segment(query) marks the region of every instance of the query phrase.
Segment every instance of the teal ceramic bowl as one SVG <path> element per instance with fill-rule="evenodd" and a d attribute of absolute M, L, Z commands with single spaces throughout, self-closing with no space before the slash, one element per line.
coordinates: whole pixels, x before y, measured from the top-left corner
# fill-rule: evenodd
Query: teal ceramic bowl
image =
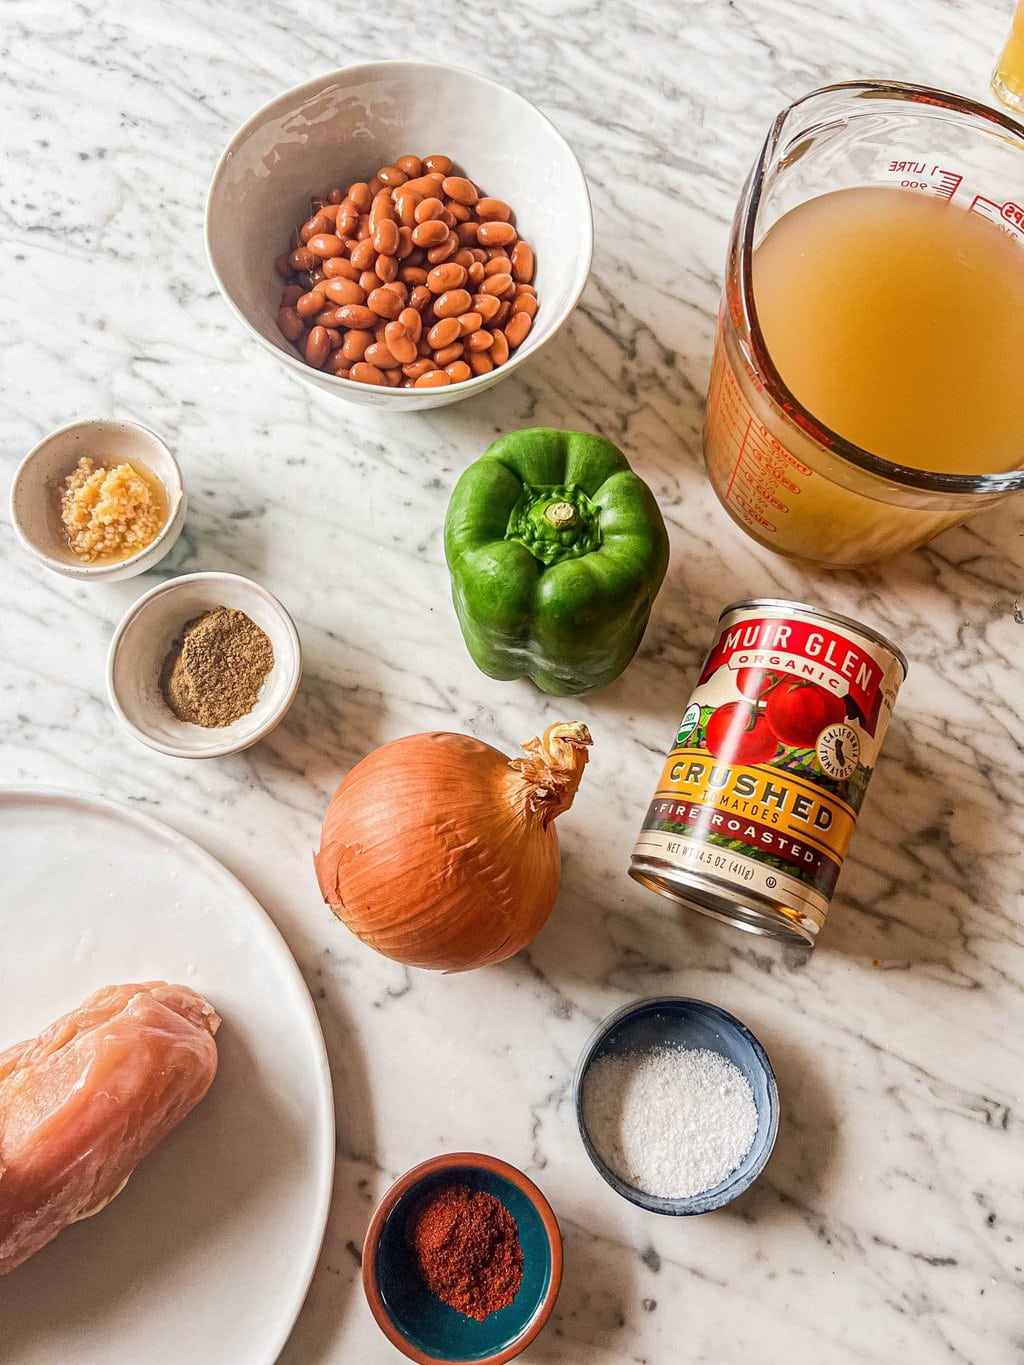
<path fill-rule="evenodd" d="M 560 1286 L 562 1271 L 562 1241 L 555 1215 L 540 1190 L 518 1169 L 489 1155 L 465 1152 L 438 1156 L 415 1167 L 399 1179 L 378 1205 L 364 1241 L 361 1276 L 369 1308 L 384 1334 L 398 1350 L 421 1365 L 474 1362 L 478 1365 L 500 1365 L 515 1358 L 538 1336 L 552 1312 Z M 523 1255 L 523 1280 L 513 1303 L 478 1322 L 447 1306 L 427 1289 L 417 1270 L 405 1236 L 410 1215 L 424 1195 L 437 1185 L 457 1183 L 490 1193 L 502 1202 L 515 1220 Z"/>

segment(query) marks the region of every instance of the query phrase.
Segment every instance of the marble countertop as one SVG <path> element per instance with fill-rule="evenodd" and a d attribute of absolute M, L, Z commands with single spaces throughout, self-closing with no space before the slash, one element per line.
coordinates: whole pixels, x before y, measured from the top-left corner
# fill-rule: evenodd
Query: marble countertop
<path fill-rule="evenodd" d="M 699 433 L 727 230 L 739 187 L 773 113 L 802 93 L 833 80 L 875 75 L 934 84 L 982 98 L 1012 7 L 965 0 L 809 5 L 802 0 L 611 0 L 494 7 L 471 0 L 440 12 L 399 0 L 381 8 L 205 0 L 160 4 L 6 0 L 0 131 L 4 151 L 2 457 L 5 480 L 39 436 L 78 415 L 126 415 L 153 425 L 177 450 L 192 497 L 186 530 L 171 558 L 143 579 L 91 588 L 42 572 L 0 522 L 0 780 L 99 792 L 148 810 L 208 848 L 250 887 L 285 934 L 313 990 L 332 1059 L 338 1114 L 337 1185 L 323 1256 L 284 1362 L 384 1365 L 399 1359 L 371 1322 L 358 1282 L 359 1245 L 377 1197 L 408 1166 L 445 1148 L 489 1150 L 526 1169 L 552 1200 L 566 1236 L 565 1282 L 553 1321 L 524 1358 L 537 1365 L 943 1362 L 1008 1365 L 1024 1356 L 1022 1121 L 1024 938 L 1020 905 L 1024 547 L 1019 500 L 881 570 L 833 576 L 778 559 L 745 538 L 720 509 L 702 473 Z M 482 397 L 432 414 L 392 417 L 342 404 L 295 381 L 243 335 L 213 286 L 201 247 L 204 194 L 217 155 L 237 124 L 279 90 L 348 61 L 411 54 L 472 67 L 514 86 L 548 113 L 577 149 L 593 192 L 597 238 L 592 277 L 570 326 L 544 354 Z M 750 594 L 798 597 L 863 618 L 899 639 L 912 666 L 825 933 L 811 957 L 669 907 L 624 875 L 633 837 L 720 607 Z M 309 864 L 322 813 L 341 775 L 370 748 L 402 733 L 435 728 L 467 731 L 507 749 L 569 711 L 592 726 L 596 748 L 574 810 L 561 820 L 565 882 L 553 917 L 529 950 L 504 965 L 453 979 L 406 970 L 364 949 L 320 903 Z M 537 424 L 593 429 L 619 443 L 654 488 L 670 526 L 673 563 L 638 660 L 612 688 L 569 706 L 480 675 L 467 658 L 450 604 L 440 530 L 453 479 L 500 431 Z M 740 1015 L 764 1041 L 778 1074 L 783 1119 L 774 1156 L 755 1189 L 720 1214 L 676 1222 L 621 1202 L 592 1170 L 575 1132 L 568 1087 L 578 1049 L 599 1018 L 633 997 L 666 992 L 707 997 Z M 200 569 L 231 569 L 265 582 L 296 615 L 306 654 L 305 682 L 287 721 L 262 745 L 230 760 L 190 765 L 144 751 L 120 730 L 103 695 L 109 634 L 129 603 L 164 576 Z"/>

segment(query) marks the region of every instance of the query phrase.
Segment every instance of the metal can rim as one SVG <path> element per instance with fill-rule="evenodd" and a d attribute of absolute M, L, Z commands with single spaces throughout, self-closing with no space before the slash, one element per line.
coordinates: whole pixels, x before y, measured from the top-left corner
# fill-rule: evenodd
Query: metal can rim
<path fill-rule="evenodd" d="M 909 664 L 901 649 L 878 630 L 843 614 L 795 600 L 767 598 L 742 599 L 723 608 L 718 617 L 719 626 L 728 614 L 737 610 L 767 608 L 796 609 L 854 630 L 888 650 L 899 664 L 905 680 L 909 670 Z"/>

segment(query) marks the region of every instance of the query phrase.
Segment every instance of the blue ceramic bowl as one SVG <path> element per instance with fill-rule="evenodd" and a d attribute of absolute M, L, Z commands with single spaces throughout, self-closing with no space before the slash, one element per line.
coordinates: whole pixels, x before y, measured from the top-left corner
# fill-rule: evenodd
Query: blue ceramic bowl
<path fill-rule="evenodd" d="M 722 1207 L 748 1189 L 766 1165 L 777 1136 L 779 1115 L 777 1086 L 771 1064 L 759 1040 L 734 1016 L 711 1003 L 680 997 L 655 997 L 624 1006 L 606 1018 L 588 1039 L 580 1056 L 574 1077 L 573 1094 L 576 1117 L 584 1146 L 597 1171 L 619 1195 L 650 1212 L 679 1216 L 702 1214 Z M 626 1183 L 606 1164 L 586 1127 L 582 1097 L 587 1072 L 594 1060 L 605 1055 L 647 1051 L 666 1046 L 715 1051 L 729 1060 L 741 1071 L 751 1087 L 758 1114 L 758 1124 L 752 1146 L 738 1168 L 712 1189 L 686 1198 L 667 1198 L 649 1194 Z"/>
<path fill-rule="evenodd" d="M 476 1153 L 457 1153 L 436 1157 L 410 1170 L 390 1189 L 377 1208 L 365 1238 L 362 1259 L 362 1283 L 373 1317 L 393 1345 L 410 1359 L 424 1365 L 440 1362 L 475 1362 L 479 1365 L 501 1365 L 519 1355 L 537 1337 L 551 1314 L 560 1286 L 562 1270 L 562 1242 L 556 1218 L 540 1190 L 520 1171 L 495 1157 Z M 491 1193 L 503 1203 L 515 1220 L 523 1255 L 523 1280 L 513 1303 L 478 1322 L 447 1306 L 427 1289 L 418 1273 L 405 1236 L 410 1213 L 433 1186 L 455 1183 Z"/>

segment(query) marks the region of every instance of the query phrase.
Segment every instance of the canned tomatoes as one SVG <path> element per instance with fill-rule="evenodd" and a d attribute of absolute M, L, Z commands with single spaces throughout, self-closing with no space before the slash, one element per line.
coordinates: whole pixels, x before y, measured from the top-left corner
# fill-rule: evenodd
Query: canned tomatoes
<path fill-rule="evenodd" d="M 629 874 L 650 889 L 753 932 L 813 944 L 825 917 L 907 665 L 901 651 L 877 632 L 848 618 L 787 601 L 762 598 L 727 606 L 719 620 L 719 635 L 704 664 L 634 848 Z"/>

